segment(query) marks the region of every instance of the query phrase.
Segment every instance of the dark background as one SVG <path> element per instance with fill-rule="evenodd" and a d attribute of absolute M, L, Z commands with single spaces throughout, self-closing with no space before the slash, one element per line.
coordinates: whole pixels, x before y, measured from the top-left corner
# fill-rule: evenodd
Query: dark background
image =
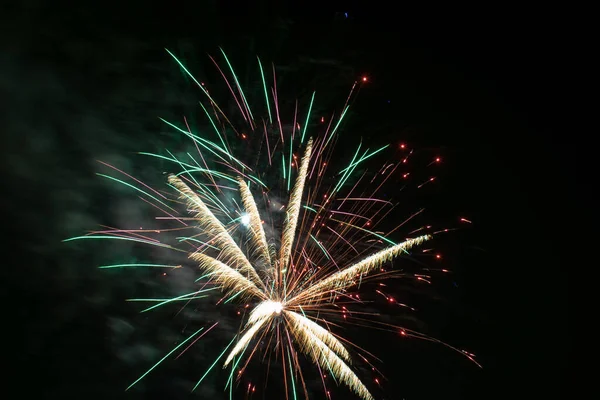
<path fill-rule="evenodd" d="M 383 2 L 265 2 L 123 3 L 65 4 L 28 1 L 4 5 L 0 84 L 3 106 L 2 159 L 5 256 L 2 281 L 7 284 L 3 330 L 8 336 L 9 393 L 47 398 L 188 398 L 189 384 L 205 370 L 190 360 L 158 369 L 139 390 L 124 395 L 123 389 L 180 338 L 166 316 L 139 317 L 124 301 L 140 285 L 152 285 L 156 277 L 99 273 L 94 267 L 102 259 L 102 244 L 66 248 L 60 241 L 112 220 L 136 220 L 134 203 L 112 203 L 114 187 L 98 181 L 96 159 L 117 162 L 142 175 L 151 173 L 128 159 L 133 151 L 151 150 L 169 140 L 156 117 L 180 115 L 198 96 L 163 50 L 165 46 L 180 55 L 199 77 L 207 67 L 206 53 L 216 54 L 221 45 L 241 70 L 258 55 L 282 68 L 282 78 L 290 93 L 306 94 L 316 87 L 333 100 L 358 76 L 369 75 L 369 82 L 355 108 L 353 136 L 377 132 L 376 141 L 399 143 L 403 141 L 441 154 L 446 162 L 444 183 L 432 205 L 434 215 L 468 215 L 475 223 L 469 234 L 458 234 L 453 243 L 460 247 L 451 263 L 458 288 L 445 292 L 444 301 L 432 302 L 423 316 L 429 333 L 477 354 L 483 370 L 446 350 L 422 343 L 398 344 L 392 339 L 364 347 L 387 356 L 385 390 L 374 392 L 377 398 L 399 399 L 526 398 L 561 398 L 569 334 L 567 328 L 568 272 L 560 254 L 565 229 L 578 185 L 576 135 L 557 129 L 564 76 L 562 51 L 567 42 L 564 23 L 557 22 L 558 11 L 512 7 L 419 10 Z M 204 386 L 199 398 L 221 398 L 222 379 L 215 378 Z M 111 250 L 112 254 L 129 256 L 129 248 Z"/>

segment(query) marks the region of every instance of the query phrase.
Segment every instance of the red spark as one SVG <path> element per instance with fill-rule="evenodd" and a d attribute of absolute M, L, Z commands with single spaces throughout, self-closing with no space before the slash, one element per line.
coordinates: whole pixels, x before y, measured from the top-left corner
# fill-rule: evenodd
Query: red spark
<path fill-rule="evenodd" d="M 324 117 L 321 117 L 321 123 L 324 123 Z"/>
<path fill-rule="evenodd" d="M 465 218 L 460 218 L 461 223 L 462 222 L 471 223 L 473 222 Z"/>
<path fill-rule="evenodd" d="M 242 135 L 242 139 L 246 139 L 247 138 L 246 134 L 242 133 L 241 137 Z"/>
<path fill-rule="evenodd" d="M 365 76 L 363 76 L 362 79 L 363 82 L 367 82 L 368 78 Z"/>
<path fill-rule="evenodd" d="M 435 162 L 439 162 L 437 163 L 441 162 L 441 158 L 440 157 L 436 157 Z"/>
<path fill-rule="evenodd" d="M 403 142 L 401 145 L 400 143 L 400 148 L 403 149 L 405 149 L 406 146 Z"/>
<path fill-rule="evenodd" d="M 440 254 L 436 254 L 436 258 L 439 259 L 441 259 L 441 255 Z"/>

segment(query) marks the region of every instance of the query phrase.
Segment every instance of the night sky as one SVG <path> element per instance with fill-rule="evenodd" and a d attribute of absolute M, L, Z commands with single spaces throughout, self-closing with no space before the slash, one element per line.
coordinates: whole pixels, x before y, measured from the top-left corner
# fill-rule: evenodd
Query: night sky
<path fill-rule="evenodd" d="M 408 144 L 444 158 L 443 179 L 422 198 L 404 198 L 410 209 L 426 206 L 434 223 L 465 215 L 475 223 L 469 229 L 447 237 L 445 262 L 455 273 L 416 299 L 422 311 L 416 315 L 427 333 L 475 353 L 483 369 L 439 345 L 393 339 L 372 342 L 370 332 L 353 332 L 353 339 L 384 359 L 387 382 L 380 391 L 367 374 L 363 376 L 377 399 L 440 399 L 561 398 L 569 335 L 567 331 L 568 268 L 559 254 L 566 226 L 565 212 L 575 201 L 577 150 L 563 146 L 566 133 L 556 128 L 561 112 L 555 99 L 561 92 L 561 27 L 551 23 L 551 11 L 507 8 L 437 10 L 441 17 L 384 2 L 292 2 L 286 7 L 277 2 L 171 2 L 60 6 L 55 3 L 23 1 L 3 12 L 0 60 L 0 90 L 3 106 L 2 148 L 4 257 L 1 280 L 7 284 L 3 330 L 7 336 L 4 355 L 9 398 L 222 399 L 225 375 L 220 371 L 194 394 L 188 392 L 225 340 L 197 344 L 195 355 L 161 366 L 136 390 L 124 392 L 126 387 L 181 339 L 182 319 L 175 320 L 170 312 L 140 315 L 125 299 L 161 284 L 160 279 L 147 273 L 106 273 L 94 267 L 121 257 L 142 256 L 139 249 L 101 243 L 68 245 L 60 241 L 96 228 L 100 224 L 125 224 L 145 220 L 144 211 L 129 194 L 97 177 L 98 160 L 116 163 L 148 180 L 158 182 L 165 177 L 132 153 L 175 144 L 158 117 L 200 116 L 194 108 L 200 95 L 164 51 L 165 46 L 180 56 L 196 75 L 216 80 L 207 55 L 224 48 L 242 75 L 257 55 L 280 68 L 282 91 L 303 97 L 314 89 L 323 93 L 323 112 L 340 104 L 355 78 L 368 75 L 347 127 L 348 139 L 363 137 L 374 143 Z M 189 315 L 190 320 L 228 318 L 208 309 Z M 344 388 L 333 399 L 352 398 Z M 279 398 L 268 391 L 253 398 Z M 317 390 L 312 398 L 325 397 Z"/>

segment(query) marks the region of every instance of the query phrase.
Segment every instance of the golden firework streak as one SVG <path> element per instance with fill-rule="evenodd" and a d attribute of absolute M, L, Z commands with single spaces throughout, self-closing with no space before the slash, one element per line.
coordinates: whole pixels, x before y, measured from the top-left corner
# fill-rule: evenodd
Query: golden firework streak
<path fill-rule="evenodd" d="M 238 181 L 240 189 L 241 198 L 245 209 L 250 219 L 249 227 L 251 232 L 253 248 L 252 256 L 254 252 L 258 252 L 260 257 L 262 257 L 265 263 L 270 267 L 271 265 L 271 259 L 269 253 L 269 248 L 265 233 L 262 225 L 261 218 L 254 199 L 246 182 L 242 178 L 238 178 Z"/>
<path fill-rule="evenodd" d="M 224 369 L 240 351 L 243 350 L 250 341 L 266 321 L 270 320 L 270 315 L 261 319 L 249 329 L 246 332 L 238 341 L 228 356 L 224 363 Z"/>
<path fill-rule="evenodd" d="M 329 369 L 333 375 L 348 386 L 348 387 L 365 400 L 373 400 L 373 397 L 361 381 L 347 365 L 318 337 L 310 329 L 292 329 L 290 330 L 296 339 L 304 353 L 312 357 L 314 361 L 320 365 L 324 369 Z"/>
<path fill-rule="evenodd" d="M 285 314 L 290 319 L 294 329 L 297 330 L 306 330 L 316 337 L 340 356 L 349 363 L 350 361 L 350 356 L 344 345 L 327 330 L 309 319 L 293 311 L 286 311 Z"/>
<path fill-rule="evenodd" d="M 295 184 L 291 193 L 286 213 L 286 218 L 283 231 L 280 252 L 280 267 L 282 271 L 286 269 L 289 263 L 292 248 L 294 241 L 298 218 L 301 206 L 301 201 L 304 189 L 313 143 L 312 138 L 308 140 L 306 149 L 301 161 L 299 172 Z"/>
<path fill-rule="evenodd" d="M 404 242 L 378 252 L 349 267 L 342 270 L 319 282 L 302 292 L 292 299 L 287 302 L 291 305 L 304 304 L 308 301 L 315 300 L 329 295 L 331 291 L 338 290 L 343 290 L 355 284 L 357 276 L 365 275 L 376 269 L 399 254 L 405 252 L 413 246 L 418 245 L 427 240 L 431 239 L 431 235 L 424 235 L 416 238 L 407 240 Z"/>
<path fill-rule="evenodd" d="M 255 296 L 259 298 L 266 298 L 266 295 L 251 281 L 242 275 L 241 273 L 225 264 L 213 258 L 202 253 L 191 253 L 190 259 L 197 261 L 200 269 L 211 274 L 211 280 L 218 284 L 222 289 L 226 289 L 230 292 L 244 293 L 248 296 Z"/>
<path fill-rule="evenodd" d="M 213 214 L 195 192 L 186 185 L 182 180 L 172 174 L 167 181 L 181 193 L 181 199 L 186 201 L 189 208 L 195 209 L 196 213 L 195 217 L 203 231 L 211 237 L 211 242 L 215 245 L 220 248 L 222 260 L 223 263 L 232 266 L 242 274 L 246 274 L 248 278 L 256 284 L 264 287 L 263 283 L 260 279 L 256 271 L 220 221 Z"/>

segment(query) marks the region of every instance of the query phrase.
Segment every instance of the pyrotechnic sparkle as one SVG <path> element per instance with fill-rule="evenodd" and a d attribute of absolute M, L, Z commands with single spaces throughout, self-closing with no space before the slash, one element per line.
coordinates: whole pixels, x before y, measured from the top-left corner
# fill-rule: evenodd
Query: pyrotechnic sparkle
<path fill-rule="evenodd" d="M 248 214 L 244 214 L 240 217 L 240 221 L 244 226 L 248 226 L 250 222 L 250 216 Z"/>
<path fill-rule="evenodd" d="M 102 163 L 131 179 L 133 183 L 102 175 L 136 190 L 168 220 L 179 226 L 158 231 L 106 229 L 67 240 L 95 238 L 127 240 L 189 253 L 189 258 L 203 274 L 198 280 L 202 285 L 199 290 L 168 299 L 131 299 L 158 303 L 146 310 L 179 301 L 188 302 L 203 297 L 212 289 L 219 289 L 225 294 L 218 303 L 243 302 L 251 310 L 242 329 L 200 379 L 196 387 L 224 356 L 223 367 L 233 366 L 227 386 L 231 389 L 262 342 L 272 343 L 273 348 L 266 351 L 277 354 L 283 364 L 285 388 L 290 382 L 294 400 L 298 386 L 308 395 L 298 356 L 301 352 L 318 367 L 346 385 L 362 399 L 369 400 L 374 397 L 351 367 L 354 351 L 366 362 L 363 350 L 331 331 L 335 318 L 347 323 L 350 318 L 364 325 L 365 315 L 352 313 L 348 307 L 353 303 L 361 303 L 360 296 L 349 291 L 373 279 L 389 278 L 392 273 L 383 269 L 389 261 L 431 239 L 433 234 L 425 233 L 396 242 L 387 237 L 407 221 L 386 233 L 376 229 L 376 225 L 393 209 L 393 203 L 378 197 L 378 192 L 394 173 L 405 178 L 409 175 L 400 168 L 409 156 L 384 164 L 379 171 L 374 171 L 370 184 L 366 171 L 356 179 L 357 167 L 389 146 L 373 150 L 359 144 L 348 166 L 333 175 L 335 179 L 326 179 L 333 148 L 349 104 L 347 100 L 338 117 L 311 118 L 315 92 L 304 106 L 308 111 L 306 117 L 299 115 L 297 101 L 291 125 L 283 125 L 274 68 L 272 86 L 268 85 L 262 63 L 258 60 L 264 95 L 266 117 L 261 120 L 251 111 L 250 104 L 224 52 L 223 56 L 232 78 L 228 80 L 223 69 L 211 58 L 224 78 L 245 127 L 237 130 L 233 117 L 225 114 L 208 92 L 206 83 L 200 83 L 173 54 L 169 52 L 186 74 L 196 83 L 207 99 L 200 105 L 214 133 L 215 140 L 208 139 L 209 135 L 192 131 L 187 123 L 164 122 L 190 139 L 198 153 L 177 157 L 167 150 L 167 155 L 139 153 L 167 161 L 181 170 L 168 176 L 168 184 L 178 195 L 174 200 L 112 166 Z M 279 203 L 265 171 L 249 167 L 253 163 L 269 167 L 281 165 L 279 184 L 288 197 L 284 203 Z M 263 162 L 242 160 L 235 156 L 227 130 L 244 142 L 244 153 L 249 154 L 256 150 Z M 155 236 L 178 231 L 194 232 L 176 239 L 189 247 L 184 249 L 168 244 Z M 381 323 L 378 327 L 394 331 L 403 337 L 410 336 L 440 342 L 410 329 Z M 148 263 L 107 265 L 100 268 L 150 267 L 178 268 L 182 265 Z M 198 334 L 201 328 L 180 344 L 131 385 L 135 384 L 178 348 Z M 323 133 L 314 140 L 306 134 L 317 122 Z M 177 204 L 184 205 L 191 217 L 177 215 Z M 409 307 L 376 290 L 391 303 Z M 252 140 L 259 142 L 258 150 L 247 148 Z M 368 79 L 362 76 L 353 85 L 348 100 L 352 97 L 358 81 Z M 413 279 L 426 281 L 429 276 L 414 274 Z M 473 361 L 473 354 L 460 352 Z M 347 184 L 352 177 L 353 187 Z M 214 328 L 214 323 L 203 335 Z"/>

